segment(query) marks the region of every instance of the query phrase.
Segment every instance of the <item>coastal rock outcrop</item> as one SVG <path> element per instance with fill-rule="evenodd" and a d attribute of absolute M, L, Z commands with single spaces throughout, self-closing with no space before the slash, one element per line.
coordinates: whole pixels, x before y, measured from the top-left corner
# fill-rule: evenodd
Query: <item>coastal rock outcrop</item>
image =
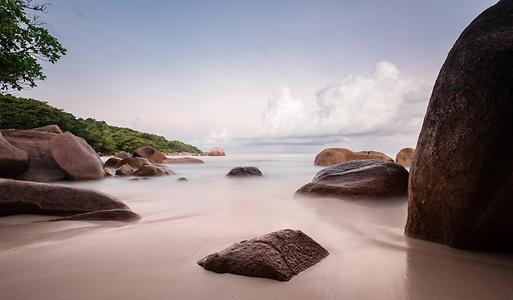
<path fill-rule="evenodd" d="M 116 157 L 111 157 L 105 161 L 104 166 L 105 169 L 115 169 L 120 167 L 123 163 L 123 159 Z"/>
<path fill-rule="evenodd" d="M 0 180 L 0 216 L 20 214 L 67 215 L 90 212 L 117 209 L 129 210 L 128 206 L 119 200 L 109 195 L 94 191 L 84 189 L 52 184 L 30 182 L 5 179 Z"/>
<path fill-rule="evenodd" d="M 392 162 L 386 162 L 379 160 L 356 160 L 328 167 L 318 172 L 312 181 L 299 189 L 296 193 L 304 195 L 321 197 L 352 198 L 356 197 L 365 198 L 378 198 L 400 196 L 407 194 L 408 180 L 408 171 L 402 166 Z"/>
<path fill-rule="evenodd" d="M 204 163 L 204 161 L 200 159 L 191 157 L 183 157 L 179 158 L 172 158 L 164 160 L 162 163 L 167 164 L 199 164 Z"/>
<path fill-rule="evenodd" d="M 397 153 L 395 162 L 406 167 L 410 167 L 412 163 L 413 158 L 415 153 L 415 149 L 411 148 L 403 148 Z"/>
<path fill-rule="evenodd" d="M 221 251 L 209 255 L 199 260 L 197 263 L 206 269 L 218 273 L 229 273 L 246 276 L 267 278 L 282 281 L 289 281 L 292 277 L 314 265 L 329 255 L 328 251 L 311 238 L 299 230 L 285 229 L 270 233 L 261 237 L 237 243 Z"/>
<path fill-rule="evenodd" d="M 50 152 L 50 140 L 59 134 L 44 131 L 6 129 L 8 130 L 1 130 L 0 132 L 9 143 L 15 147 L 23 150 L 30 156 L 30 165 L 28 170 L 14 179 L 30 181 L 43 182 L 59 181 L 66 179 L 67 175 L 59 166 L 54 159 Z"/>
<path fill-rule="evenodd" d="M 254 167 L 237 167 L 232 169 L 231 169 L 227 175 L 228 176 L 240 177 L 253 176 L 261 176 L 263 175 L 261 171 L 258 168 Z"/>
<path fill-rule="evenodd" d="M 314 164 L 321 166 L 329 166 L 354 160 L 373 159 L 381 160 L 386 162 L 391 161 L 393 162 L 393 159 L 384 154 L 380 152 L 374 151 L 366 151 L 354 152 L 348 149 L 342 148 L 329 148 L 323 150 L 315 157 Z"/>
<path fill-rule="evenodd" d="M 22 174 L 28 170 L 30 164 L 30 160 L 29 156 L 26 151 L 13 146 L 0 134 L 0 178 L 12 178 L 18 176 Z"/>
<path fill-rule="evenodd" d="M 161 176 L 166 175 L 175 174 L 174 172 L 164 167 L 158 166 L 151 164 L 144 164 L 135 171 L 132 175 L 137 176 Z"/>
<path fill-rule="evenodd" d="M 122 159 L 115 157 L 111 157 L 105 162 L 104 167 L 107 170 L 112 173 L 115 168 L 115 175 L 122 176 L 160 176 L 174 174 L 174 172 L 168 169 L 165 165 L 159 164 L 155 164 L 151 163 L 148 159 L 140 157 L 130 157 Z"/>
<path fill-rule="evenodd" d="M 411 167 L 407 223 L 405 232 L 409 237 L 432 241 L 463 249 L 513 251 L 513 122 L 513 0 L 502 0 L 478 16 L 463 32 L 449 53 L 436 81 L 417 144 L 415 158 Z"/>
<path fill-rule="evenodd" d="M 133 157 L 140 157 L 148 159 L 150 162 L 155 163 L 161 163 L 168 158 L 162 153 L 154 148 L 150 146 L 146 146 L 138 149 L 133 153 Z"/>
<path fill-rule="evenodd" d="M 218 147 L 216 147 L 206 153 L 204 153 L 204 155 L 211 156 L 225 156 L 225 152 L 222 148 Z"/>
<path fill-rule="evenodd" d="M 72 134 L 73 133 L 67 132 L 65 133 L 56 135 L 51 138 L 49 150 L 52 156 L 60 168 L 65 171 L 69 178 L 75 180 L 88 180 L 101 179 L 105 177 L 105 172 L 103 169 L 103 165 L 99 157 L 92 147 L 89 146 L 85 140 Z"/>
<path fill-rule="evenodd" d="M 121 166 L 115 171 L 115 175 L 120 176 L 128 176 L 133 175 L 136 170 L 129 165 L 127 164 L 125 164 Z"/>

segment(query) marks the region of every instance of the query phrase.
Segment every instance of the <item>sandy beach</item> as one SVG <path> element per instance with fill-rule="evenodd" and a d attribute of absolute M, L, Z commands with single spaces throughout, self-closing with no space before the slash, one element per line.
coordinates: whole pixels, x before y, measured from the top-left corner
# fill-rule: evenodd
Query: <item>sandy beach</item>
<path fill-rule="evenodd" d="M 318 199 L 293 197 L 295 190 L 313 177 L 319 168 L 312 165 L 310 156 L 296 155 L 265 155 L 235 156 L 206 158 L 204 165 L 177 165 L 172 168 L 178 175 L 134 181 L 124 178 L 111 178 L 101 181 L 77 182 L 64 184 L 95 189 L 117 196 L 143 217 L 139 222 L 130 224 L 111 222 L 65 222 L 33 223 L 52 218 L 45 216 L 15 216 L 0 218 L 0 280 L 1 299 L 284 299 L 447 299 L 510 299 L 513 294 L 513 257 L 509 255 L 494 255 L 460 251 L 441 245 L 409 239 L 403 235 L 406 218 L 406 198 L 368 201 L 348 201 L 337 199 Z M 331 253 L 326 259 L 285 283 L 271 280 L 208 272 L 196 264 L 197 259 L 242 240 L 255 237 L 282 228 L 300 229 L 324 246 Z M 232 179 L 224 176 L 232 166 L 255 165 L 265 174 L 262 178 Z M 181 176 L 188 177 L 188 182 L 175 181 Z"/>

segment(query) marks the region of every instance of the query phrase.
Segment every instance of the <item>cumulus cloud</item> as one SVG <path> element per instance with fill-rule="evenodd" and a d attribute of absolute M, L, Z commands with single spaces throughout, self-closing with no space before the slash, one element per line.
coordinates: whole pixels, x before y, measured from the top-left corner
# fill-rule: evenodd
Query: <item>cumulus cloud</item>
<path fill-rule="evenodd" d="M 196 141 L 198 144 L 211 146 L 220 145 L 237 148 L 264 147 L 269 150 L 274 146 L 287 147 L 286 151 L 294 151 L 293 147 L 298 146 L 306 147 L 339 146 L 355 149 L 377 149 L 392 152 L 406 146 L 414 146 L 423 121 L 431 86 L 424 81 L 404 77 L 395 65 L 385 60 L 377 64 L 371 73 L 364 75 L 352 75 L 336 84 L 327 85 L 317 91 L 309 102 L 297 98 L 287 86 L 270 94 L 267 107 L 263 115 L 262 128 L 256 132 L 232 133 L 224 129 L 218 132 L 213 132 L 206 138 Z"/>
<path fill-rule="evenodd" d="M 337 84 L 329 85 L 317 91 L 315 106 L 311 109 L 307 109 L 304 102 L 293 97 L 289 89 L 285 87 L 279 92 L 272 95 L 267 110 L 264 115 L 264 125 L 261 133 L 262 137 L 281 138 L 323 138 L 337 136 L 351 136 L 385 134 L 391 134 L 400 131 L 410 132 L 419 130 L 429 90 L 429 86 L 425 82 L 418 80 L 403 78 L 398 68 L 390 62 L 383 61 L 378 63 L 371 74 L 364 76 L 350 76 Z"/>

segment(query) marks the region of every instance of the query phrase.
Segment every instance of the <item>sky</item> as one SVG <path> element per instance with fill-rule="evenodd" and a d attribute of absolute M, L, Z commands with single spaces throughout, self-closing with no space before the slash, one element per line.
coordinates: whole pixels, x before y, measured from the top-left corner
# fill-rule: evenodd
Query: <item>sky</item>
<path fill-rule="evenodd" d="M 51 33 L 59 39 L 68 52 L 57 64 L 43 64 L 47 78 L 36 87 L 15 94 L 42 100 L 80 117 L 91 117 L 118 126 L 128 127 L 191 143 L 206 151 L 218 145 L 230 153 L 315 153 L 327 147 L 342 147 L 354 150 L 378 150 L 393 156 L 402 147 L 415 147 L 434 82 L 448 52 L 464 28 L 482 11 L 497 2 L 485 0 L 433 0 L 313 1 L 255 0 L 223 1 L 211 0 L 163 1 L 51 0 L 48 13 L 42 17 Z"/>

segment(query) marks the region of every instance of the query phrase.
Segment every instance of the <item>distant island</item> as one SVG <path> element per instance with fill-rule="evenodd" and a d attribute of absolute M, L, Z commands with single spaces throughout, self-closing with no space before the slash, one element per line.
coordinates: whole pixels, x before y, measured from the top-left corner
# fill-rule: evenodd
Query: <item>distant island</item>
<path fill-rule="evenodd" d="M 113 126 L 108 124 L 104 121 L 98 121 L 92 118 L 83 119 L 77 118 L 72 114 L 52 106 L 45 102 L 33 99 L 17 97 L 10 95 L 0 95 L 0 129 L 7 129 L 11 128 L 20 129 L 29 129 L 54 124 L 58 125 L 62 130 L 70 132 L 85 139 L 96 151 L 104 153 L 111 153 L 119 151 L 125 151 L 131 153 L 140 147 L 151 146 L 162 152 L 178 152 L 201 153 L 201 150 L 194 146 L 178 141 L 170 141 L 163 137 L 158 135 L 137 131 L 132 129 Z"/>

